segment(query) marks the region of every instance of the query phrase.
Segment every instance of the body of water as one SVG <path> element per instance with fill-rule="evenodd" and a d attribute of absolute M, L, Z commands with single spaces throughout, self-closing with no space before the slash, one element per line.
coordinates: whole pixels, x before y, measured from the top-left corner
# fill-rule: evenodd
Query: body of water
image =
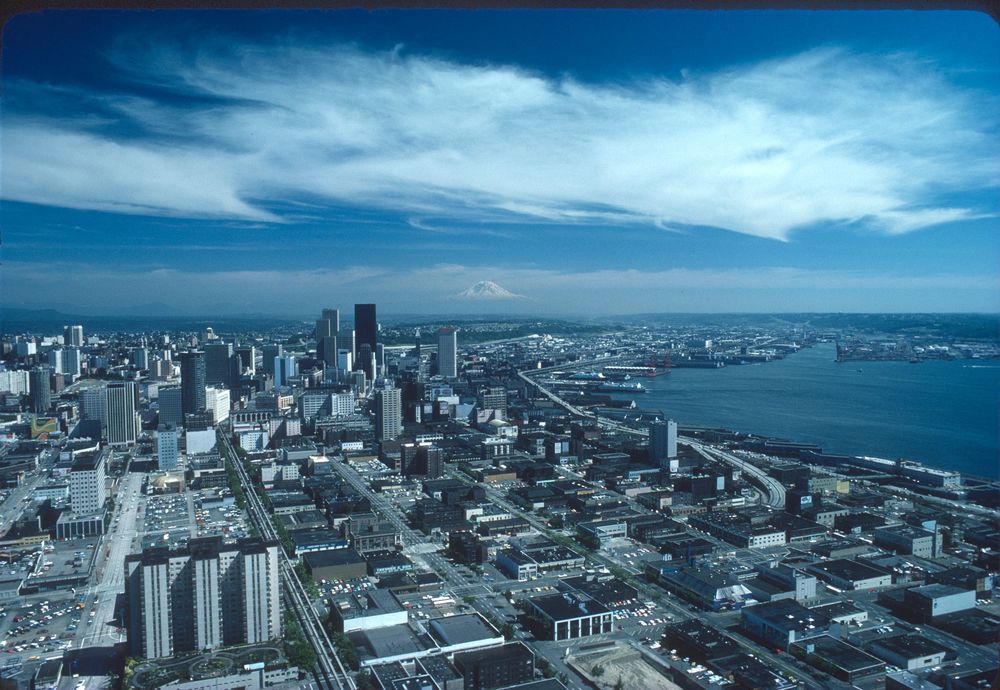
<path fill-rule="evenodd" d="M 913 459 L 932 466 L 988 477 L 1000 477 L 1000 360 L 927 361 L 916 364 L 905 362 L 835 362 L 835 344 L 822 343 L 774 362 L 712 369 L 675 369 L 667 376 L 640 380 L 649 392 L 634 397 L 639 407 L 659 409 L 682 425 L 713 426 L 818 444 L 827 452 Z"/>

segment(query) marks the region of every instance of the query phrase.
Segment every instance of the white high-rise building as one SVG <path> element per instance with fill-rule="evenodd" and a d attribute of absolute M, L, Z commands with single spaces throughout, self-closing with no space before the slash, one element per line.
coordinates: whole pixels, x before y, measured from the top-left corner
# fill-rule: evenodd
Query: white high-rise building
<path fill-rule="evenodd" d="M 158 465 L 160 470 L 173 470 L 178 466 L 179 454 L 178 431 L 175 425 L 171 424 L 160 424 L 156 433 Z"/>
<path fill-rule="evenodd" d="M 664 469 L 668 469 L 672 472 L 678 471 L 677 448 L 677 424 L 672 419 L 660 422 L 652 422 L 649 427 L 649 452 L 651 461 L 658 464 Z"/>
<path fill-rule="evenodd" d="M 60 348 L 54 348 L 48 352 L 48 363 L 55 374 L 65 374 L 66 372 L 64 365 L 64 350 Z"/>
<path fill-rule="evenodd" d="M 395 439 L 402 432 L 402 415 L 401 390 L 395 387 L 378 389 L 375 393 L 375 436 L 378 441 Z"/>
<path fill-rule="evenodd" d="M 441 328 L 438 334 L 438 373 L 442 376 L 448 378 L 456 378 L 458 375 L 457 352 L 457 330 L 453 328 Z"/>
<path fill-rule="evenodd" d="M 221 423 L 228 419 L 230 414 L 230 392 L 226 387 L 206 387 L 206 408 L 213 412 L 213 420 L 215 424 Z"/>
<path fill-rule="evenodd" d="M 104 450 L 94 452 L 77 454 L 74 458 L 73 464 L 68 475 L 70 502 L 73 512 L 79 514 L 89 514 L 101 512 L 106 502 L 106 464 L 110 451 Z"/>
<path fill-rule="evenodd" d="M 168 657 L 183 652 L 213 649 L 226 645 L 263 643 L 280 639 L 282 633 L 278 561 L 278 543 L 246 538 L 235 544 L 225 544 L 220 536 L 190 539 L 186 546 L 172 551 L 164 547 L 146 548 L 142 554 L 129 555 L 125 561 L 127 616 L 131 654 L 148 658 Z"/>
<path fill-rule="evenodd" d="M 13 371 L 0 371 L 0 391 L 4 391 L 16 394 L 27 395 L 30 391 L 30 373 L 26 370 L 15 370 Z"/>
<path fill-rule="evenodd" d="M 106 387 L 107 405 L 107 435 L 108 443 L 113 446 L 125 446 L 135 444 L 139 433 L 140 421 L 136 406 L 137 398 L 136 384 L 132 381 L 111 383 Z"/>

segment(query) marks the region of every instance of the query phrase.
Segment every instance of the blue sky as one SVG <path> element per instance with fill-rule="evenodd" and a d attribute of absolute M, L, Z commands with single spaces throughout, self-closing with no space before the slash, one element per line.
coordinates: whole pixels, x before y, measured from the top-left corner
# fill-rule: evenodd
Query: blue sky
<path fill-rule="evenodd" d="M 529 11 L 231 12 L 49 12 L 16 17 L 4 30 L 0 224 L 4 230 L 3 303 L 108 314 L 163 303 L 174 313 L 312 313 L 321 307 L 375 301 L 384 312 L 606 314 L 660 311 L 1000 311 L 1000 29 L 985 15 L 965 12 L 806 12 Z M 458 299 L 457 293 L 483 279 L 494 281 L 520 297 L 489 300 Z"/>

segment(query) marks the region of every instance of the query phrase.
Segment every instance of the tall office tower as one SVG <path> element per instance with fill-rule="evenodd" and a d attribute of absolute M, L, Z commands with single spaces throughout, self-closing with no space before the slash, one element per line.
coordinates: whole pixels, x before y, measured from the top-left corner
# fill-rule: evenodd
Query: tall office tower
<path fill-rule="evenodd" d="M 224 645 L 261 643 L 279 639 L 281 635 L 281 614 L 278 572 L 278 542 L 263 542 L 259 538 L 241 539 L 235 544 L 224 543 L 221 536 L 190 539 L 186 546 L 173 550 L 166 547 L 147 547 L 142 553 L 128 556 L 125 562 L 125 594 L 130 647 L 133 655 L 154 658 L 172 656 L 178 653 L 218 648 Z"/>
<path fill-rule="evenodd" d="M 182 401 L 182 388 L 178 386 L 160 388 L 158 392 L 159 420 L 159 424 L 171 424 L 177 426 L 182 425 L 184 419 Z"/>
<path fill-rule="evenodd" d="M 64 326 L 64 345 L 76 347 L 82 347 L 84 343 L 83 329 L 82 325 Z"/>
<path fill-rule="evenodd" d="M 65 373 L 77 377 L 82 374 L 82 354 L 80 350 L 75 348 L 69 348 L 64 351 L 64 361 Z"/>
<path fill-rule="evenodd" d="M 442 376 L 448 378 L 456 378 L 458 375 L 457 352 L 457 330 L 453 328 L 441 328 L 438 334 L 438 373 Z"/>
<path fill-rule="evenodd" d="M 240 359 L 240 364 L 241 370 L 249 370 L 254 373 L 256 366 L 256 348 L 253 346 L 241 346 L 236 349 L 236 352 Z"/>
<path fill-rule="evenodd" d="M 144 370 L 149 368 L 149 363 L 148 352 L 145 347 L 139 347 L 132 349 L 130 355 L 130 360 L 134 367 L 139 370 Z"/>
<path fill-rule="evenodd" d="M 375 361 L 376 376 L 385 376 L 385 358 L 384 345 L 381 343 L 376 344 Z"/>
<path fill-rule="evenodd" d="M 677 424 L 672 420 L 654 422 L 649 425 L 649 453 L 651 461 L 672 472 L 676 472 L 678 468 L 677 453 Z"/>
<path fill-rule="evenodd" d="M 159 470 L 174 470 L 178 465 L 179 452 L 178 451 L 178 434 L 177 427 L 173 424 L 161 424 L 157 427 L 156 443 Z"/>
<path fill-rule="evenodd" d="M 381 441 L 394 439 L 402 432 L 402 416 L 401 389 L 391 387 L 378 389 L 375 394 L 375 438 Z"/>
<path fill-rule="evenodd" d="M 479 408 L 486 410 L 497 410 L 501 419 L 507 420 L 507 398 L 506 389 L 502 387 L 489 387 L 491 388 L 482 389 L 479 394 Z"/>
<path fill-rule="evenodd" d="M 108 443 L 113 446 L 126 446 L 135 444 L 139 429 L 139 418 L 137 410 L 137 392 L 136 385 L 133 381 L 109 383 L 106 389 L 108 414 L 107 431 Z"/>
<path fill-rule="evenodd" d="M 274 388 L 290 385 L 289 380 L 296 375 L 296 361 L 293 354 L 277 356 L 274 360 Z"/>
<path fill-rule="evenodd" d="M 374 380 L 375 376 L 374 353 L 366 342 L 358 347 L 357 357 L 355 361 L 355 369 L 364 372 L 369 380 Z"/>
<path fill-rule="evenodd" d="M 444 476 L 444 467 L 443 448 L 432 445 L 426 449 L 425 462 L 425 475 L 427 479 L 438 479 Z"/>
<path fill-rule="evenodd" d="M 106 466 L 110 451 L 104 450 L 76 454 L 68 474 L 69 494 L 72 511 L 78 514 L 93 514 L 102 510 L 106 501 Z"/>
<path fill-rule="evenodd" d="M 339 349 L 338 352 L 337 363 L 337 367 L 339 370 L 348 372 L 353 371 L 353 352 L 348 349 Z"/>
<path fill-rule="evenodd" d="M 364 395 L 367 388 L 367 383 L 365 373 L 363 370 L 358 370 L 350 373 L 348 380 L 349 384 L 355 389 L 359 396 Z"/>
<path fill-rule="evenodd" d="M 374 353 L 377 342 L 377 329 L 376 308 L 376 304 L 355 304 L 354 311 L 354 328 L 356 336 L 355 353 L 357 355 L 363 345 L 368 345 L 370 352 Z"/>
<path fill-rule="evenodd" d="M 318 349 L 320 347 L 324 338 L 337 338 L 340 329 L 339 310 L 335 309 L 322 309 L 321 318 L 316 321 L 316 337 Z M 317 357 L 323 359 L 318 350 Z M 336 344 L 334 344 L 334 351 L 335 353 Z M 324 359 L 328 364 L 331 363 Z"/>
<path fill-rule="evenodd" d="M 234 352 L 229 358 L 228 367 L 228 383 L 227 387 L 234 392 L 234 397 L 239 397 L 239 392 L 242 386 L 242 380 L 243 372 L 242 359 L 239 354 Z"/>
<path fill-rule="evenodd" d="M 208 410 L 212 412 L 214 424 L 219 424 L 228 419 L 230 414 L 231 402 L 230 391 L 223 387 L 210 386 L 206 388 L 206 406 Z"/>
<path fill-rule="evenodd" d="M 66 373 L 64 366 L 65 364 L 64 350 L 60 348 L 56 348 L 48 351 L 48 363 L 55 374 L 62 374 Z"/>
<path fill-rule="evenodd" d="M 46 366 L 40 366 L 32 369 L 29 375 L 30 393 L 32 404 L 32 411 L 37 414 L 41 415 L 47 413 L 51 406 L 51 369 Z"/>
<path fill-rule="evenodd" d="M 181 370 L 182 415 L 197 413 L 205 409 L 206 366 L 204 353 L 195 349 L 180 353 Z"/>
<path fill-rule="evenodd" d="M 344 327 L 337 336 L 337 342 L 339 351 L 345 350 L 349 351 L 353 362 L 356 354 L 356 330 Z"/>
<path fill-rule="evenodd" d="M 283 344 L 270 344 L 263 346 L 263 370 L 266 375 L 273 380 L 275 376 L 275 359 L 283 355 Z"/>
<path fill-rule="evenodd" d="M 108 418 L 108 402 L 106 393 L 103 388 L 89 388 L 81 391 L 80 402 L 80 409 L 81 415 L 84 419 L 98 421 L 100 424 L 100 432 L 102 436 L 106 433 Z"/>
<path fill-rule="evenodd" d="M 334 337 L 339 333 L 340 327 L 340 320 L 339 309 L 332 309 L 328 308 L 322 310 L 321 315 L 322 319 L 330 322 L 330 332 L 327 334 Z"/>
<path fill-rule="evenodd" d="M 234 353 L 234 347 L 232 343 L 224 343 L 217 340 L 203 346 L 205 362 L 205 385 L 224 385 L 228 387 L 231 383 L 230 366 L 230 360 Z"/>
<path fill-rule="evenodd" d="M 336 336 L 325 336 L 317 340 L 317 347 L 316 358 L 324 363 L 327 368 L 337 368 L 338 360 L 337 356 L 338 350 L 338 341 Z"/>

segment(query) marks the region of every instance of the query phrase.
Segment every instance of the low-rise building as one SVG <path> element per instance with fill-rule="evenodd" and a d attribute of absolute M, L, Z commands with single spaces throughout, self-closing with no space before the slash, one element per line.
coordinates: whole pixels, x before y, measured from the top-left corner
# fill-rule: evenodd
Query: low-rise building
<path fill-rule="evenodd" d="M 778 649 L 785 650 L 793 643 L 825 634 L 829 627 L 829 621 L 822 613 L 811 610 L 792 600 L 780 600 L 746 607 L 741 610 L 741 627 L 753 636 Z"/>
<path fill-rule="evenodd" d="M 932 584 L 906 590 L 904 597 L 904 602 L 908 611 L 916 620 L 927 621 L 939 616 L 975 609 L 976 603 L 976 591 L 940 584 Z"/>
<path fill-rule="evenodd" d="M 457 653 L 454 658 L 455 665 L 464 678 L 464 690 L 487 690 L 517 685 L 531 680 L 534 676 L 534 655 L 523 643 L 516 642 L 474 652 Z"/>
<path fill-rule="evenodd" d="M 824 581 L 841 589 L 862 591 L 891 586 L 892 582 L 891 574 L 872 566 L 848 559 L 836 559 L 809 564 L 806 569 Z"/>
<path fill-rule="evenodd" d="M 840 640 L 828 635 L 821 636 L 791 644 L 789 650 L 794 656 L 803 659 L 811 665 L 847 683 L 855 684 L 863 679 L 884 674 L 885 664 L 880 660 Z"/>
<path fill-rule="evenodd" d="M 908 671 L 914 671 L 941 665 L 949 655 L 954 655 L 953 651 L 935 641 L 921 635 L 913 633 L 909 634 L 882 637 L 872 642 L 868 648 L 869 651 L 889 664 Z"/>
<path fill-rule="evenodd" d="M 530 616 L 535 618 L 539 625 L 539 632 L 544 638 L 557 641 L 574 639 L 613 632 L 614 628 L 613 618 L 610 610 L 603 604 L 585 596 L 562 593 L 532 598 L 528 600 Z"/>
<path fill-rule="evenodd" d="M 332 607 L 330 616 L 332 624 L 338 632 L 347 633 L 363 630 L 370 630 L 407 623 L 408 613 L 393 593 L 386 590 L 374 589 L 363 592 L 354 593 L 335 601 Z"/>

